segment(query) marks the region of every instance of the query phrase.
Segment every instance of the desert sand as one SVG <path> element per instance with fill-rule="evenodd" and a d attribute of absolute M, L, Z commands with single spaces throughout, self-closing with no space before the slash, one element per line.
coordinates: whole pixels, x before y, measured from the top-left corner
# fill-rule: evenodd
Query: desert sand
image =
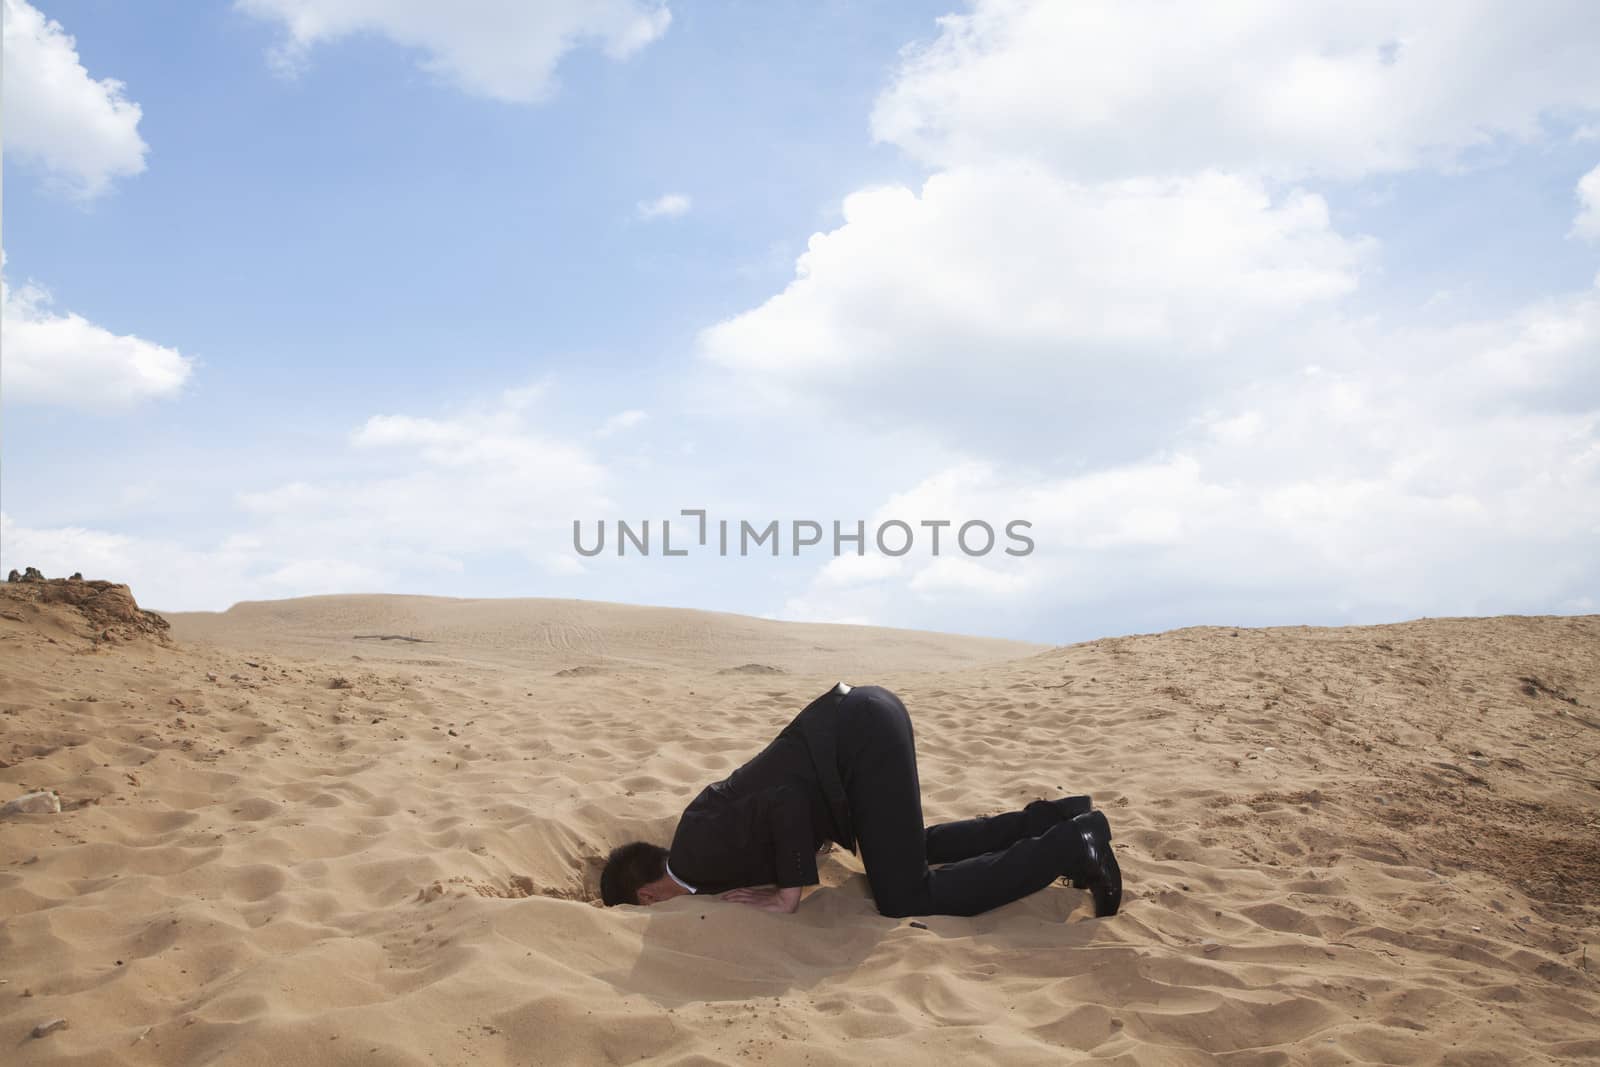
<path fill-rule="evenodd" d="M 1196 628 L 1055 647 L 891 629 L 782 623 L 724 614 L 567 601 L 334 597 L 239 605 L 226 613 L 171 615 L 169 632 L 112 590 L 13 582 L 0 598 L 0 800 L 54 789 L 64 810 L 0 818 L 0 1062 L 95 1064 L 969 1064 L 1571 1063 L 1600 1057 L 1600 616 L 1432 619 L 1360 628 Z M 928 821 L 1013 809 L 1035 797 L 1089 791 L 1110 816 L 1127 885 L 1121 915 L 1094 920 L 1087 895 L 1062 883 L 981 917 L 893 920 L 875 913 L 857 856 L 835 849 L 795 915 L 685 896 L 650 909 L 597 907 L 597 864 L 611 846 L 640 836 L 665 842 L 692 794 L 754 753 L 807 702 L 837 680 L 894 688 L 914 716 Z"/>

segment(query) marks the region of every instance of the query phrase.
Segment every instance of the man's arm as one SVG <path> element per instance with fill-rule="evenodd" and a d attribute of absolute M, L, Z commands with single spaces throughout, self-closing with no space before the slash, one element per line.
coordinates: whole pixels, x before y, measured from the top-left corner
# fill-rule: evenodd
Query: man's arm
<path fill-rule="evenodd" d="M 802 887 L 795 886 L 785 888 L 749 887 L 732 890 L 722 894 L 721 899 L 749 904 L 767 911 L 786 913 L 796 912 L 801 899 Z"/>
<path fill-rule="evenodd" d="M 722 899 L 745 903 L 771 912 L 794 913 L 799 906 L 804 885 L 819 884 L 809 808 L 804 794 L 785 784 L 764 797 L 771 833 L 776 884 L 772 887 L 744 887 L 722 894 Z"/>

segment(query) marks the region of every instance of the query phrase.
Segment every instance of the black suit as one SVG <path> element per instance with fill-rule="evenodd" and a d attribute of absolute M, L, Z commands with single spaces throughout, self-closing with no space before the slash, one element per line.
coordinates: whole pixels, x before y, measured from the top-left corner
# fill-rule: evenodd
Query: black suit
<path fill-rule="evenodd" d="M 975 914 L 1041 889 L 1061 875 L 1066 848 L 1059 834 L 1069 831 L 1048 806 L 924 827 L 911 721 L 898 696 L 879 686 L 846 687 L 842 683 L 812 701 L 764 750 L 725 779 L 703 788 L 681 816 L 666 860 L 669 873 L 698 892 L 717 893 L 747 885 L 805 886 L 817 883 L 816 850 L 827 839 L 861 853 L 875 901 L 884 915 Z M 931 871 L 928 863 L 950 864 Z"/>
<path fill-rule="evenodd" d="M 666 861 L 672 873 L 704 893 L 752 885 L 804 886 L 818 883 L 815 853 L 829 839 L 854 848 L 836 756 L 837 706 L 847 690 L 840 684 L 812 701 L 765 749 L 725 779 L 705 787 L 682 814 Z"/>

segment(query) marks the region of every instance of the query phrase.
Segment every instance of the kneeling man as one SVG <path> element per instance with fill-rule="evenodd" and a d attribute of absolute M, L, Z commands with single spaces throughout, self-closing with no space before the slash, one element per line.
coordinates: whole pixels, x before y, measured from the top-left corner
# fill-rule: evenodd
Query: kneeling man
<path fill-rule="evenodd" d="M 841 682 L 807 706 L 767 747 L 725 779 L 703 788 L 680 817 L 670 848 L 637 841 L 612 850 L 600 884 L 604 904 L 653 904 L 685 893 L 712 894 L 772 911 L 795 912 L 804 886 L 818 884 L 816 853 L 831 841 L 860 854 L 878 911 L 886 916 L 973 915 L 1027 896 L 1064 877 L 1093 894 L 1096 917 L 1114 915 L 1120 906 L 1121 879 L 1106 818 L 1085 796 L 1033 801 L 1020 811 L 924 827 L 911 721 L 901 699 L 882 686 L 849 686 Z"/>

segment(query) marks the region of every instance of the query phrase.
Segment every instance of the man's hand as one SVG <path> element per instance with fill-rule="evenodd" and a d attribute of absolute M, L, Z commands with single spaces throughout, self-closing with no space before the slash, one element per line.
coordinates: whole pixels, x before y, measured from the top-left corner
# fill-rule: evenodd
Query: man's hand
<path fill-rule="evenodd" d="M 797 910 L 801 897 L 801 887 L 774 888 L 770 887 L 746 887 L 729 891 L 721 895 L 722 900 L 745 903 L 763 910 L 780 913 L 792 913 Z"/>

